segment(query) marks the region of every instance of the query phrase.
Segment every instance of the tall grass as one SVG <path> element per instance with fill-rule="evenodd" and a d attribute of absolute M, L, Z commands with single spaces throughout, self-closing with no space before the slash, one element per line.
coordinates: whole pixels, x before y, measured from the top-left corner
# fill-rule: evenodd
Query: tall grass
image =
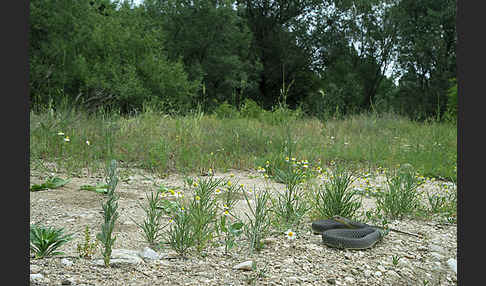
<path fill-rule="evenodd" d="M 122 116 L 116 112 L 88 114 L 75 110 L 71 112 L 61 110 L 55 112 L 51 110 L 41 113 L 32 113 L 30 117 L 30 145 L 31 167 L 41 170 L 52 168 L 45 162 L 55 162 L 58 167 L 70 172 L 79 173 L 83 168 L 89 172 L 99 171 L 107 160 L 114 158 L 127 164 L 162 174 L 170 172 L 205 172 L 210 169 L 224 171 L 230 168 L 240 169 L 261 167 L 266 160 L 282 163 L 290 148 L 293 157 L 301 158 L 313 162 L 320 160 L 323 164 L 334 161 L 368 169 L 380 167 L 394 168 L 398 164 L 411 163 L 421 175 L 456 179 L 457 127 L 449 123 L 429 122 L 416 122 L 391 114 L 365 114 L 352 116 L 342 119 L 331 119 L 323 122 L 318 119 L 287 115 L 282 122 L 282 114 L 267 113 L 259 118 L 249 118 L 235 117 L 222 119 L 201 113 L 174 117 L 147 110 L 135 116 Z M 69 136 L 70 142 L 64 141 L 65 136 Z M 56 135 L 62 131 L 64 136 Z"/>

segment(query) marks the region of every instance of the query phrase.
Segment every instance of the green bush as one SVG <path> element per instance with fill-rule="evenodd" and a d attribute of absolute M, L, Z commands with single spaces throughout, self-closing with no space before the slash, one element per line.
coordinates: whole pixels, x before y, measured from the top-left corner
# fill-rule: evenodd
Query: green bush
<path fill-rule="evenodd" d="M 214 115 L 215 113 L 218 118 L 236 118 L 239 114 L 238 110 L 236 108 L 229 104 L 226 101 L 221 104 L 214 110 Z"/>
<path fill-rule="evenodd" d="M 242 117 L 251 118 L 258 118 L 266 111 L 258 105 L 254 100 L 247 98 L 244 101 L 242 106 L 240 110 L 240 113 Z"/>

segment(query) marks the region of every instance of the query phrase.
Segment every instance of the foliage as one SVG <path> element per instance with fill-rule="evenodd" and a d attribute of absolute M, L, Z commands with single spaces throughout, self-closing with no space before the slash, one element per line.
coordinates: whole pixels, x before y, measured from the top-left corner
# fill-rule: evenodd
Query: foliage
<path fill-rule="evenodd" d="M 64 228 L 57 229 L 50 227 L 46 228 L 39 225 L 30 225 L 30 246 L 35 255 L 35 258 L 43 258 L 45 257 L 65 254 L 62 252 L 56 250 L 68 242 L 72 239 L 72 235 L 68 234 L 66 235 L 63 234 Z"/>
<path fill-rule="evenodd" d="M 152 246 L 155 246 L 159 237 L 161 237 L 161 231 L 163 228 L 161 221 L 162 216 L 164 213 L 163 209 L 159 208 L 161 200 L 160 192 L 153 192 L 150 194 L 150 198 L 147 194 L 147 205 L 140 207 L 144 210 L 146 217 L 142 224 L 134 221 L 136 225 L 140 227 L 143 231 L 145 236 L 146 241 Z"/>
<path fill-rule="evenodd" d="M 101 228 L 101 232 L 96 235 L 97 239 L 102 243 L 103 247 L 102 254 L 104 259 L 104 263 L 106 267 L 110 267 L 110 261 L 112 250 L 112 248 L 117 237 L 113 236 L 113 232 L 115 223 L 119 216 L 119 214 L 117 210 L 118 206 L 118 195 L 114 193 L 118 182 L 117 164 L 117 160 L 112 160 L 107 168 L 106 175 L 106 182 L 108 186 L 108 197 L 106 201 L 102 205 L 103 210 L 104 222 Z"/>
<path fill-rule="evenodd" d="M 252 200 L 254 203 L 252 204 L 248 195 L 245 191 L 243 194 L 250 212 L 244 214 L 248 220 L 244 227 L 244 233 L 248 240 L 250 253 L 253 253 L 254 250 L 258 251 L 262 250 L 264 246 L 263 239 L 268 235 L 268 231 L 270 226 L 270 210 L 267 204 L 269 202 L 270 196 L 269 192 L 266 190 L 254 190 L 252 193 Z"/>
<path fill-rule="evenodd" d="M 324 184 L 315 191 L 315 198 L 313 207 L 314 211 L 314 216 L 322 219 L 331 218 L 336 215 L 344 217 L 352 218 L 361 206 L 361 201 L 356 199 L 356 193 L 350 189 L 353 180 L 351 171 L 339 166 L 333 169 L 329 178 Z"/>
<path fill-rule="evenodd" d="M 284 193 L 278 193 L 275 199 L 271 198 L 272 204 L 272 209 L 277 217 L 277 225 L 281 228 L 287 228 L 296 226 L 300 224 L 303 217 L 310 208 L 304 198 L 304 189 L 300 186 L 306 176 L 306 174 L 301 170 L 297 168 L 293 168 L 289 164 L 287 169 L 281 170 L 277 168 L 273 170 L 275 178 L 279 181 L 283 182 L 286 186 Z"/>
<path fill-rule="evenodd" d="M 450 79 L 450 83 L 453 85 L 448 89 L 447 97 L 448 95 L 447 106 L 447 111 L 446 115 L 452 119 L 456 119 L 457 117 L 458 103 L 458 98 L 457 100 L 458 94 L 458 90 L 456 78 Z"/>
<path fill-rule="evenodd" d="M 98 239 L 93 242 L 91 242 L 91 238 L 89 229 L 89 225 L 85 227 L 84 236 L 84 240 L 83 244 L 78 244 L 77 247 L 77 251 L 80 257 L 85 258 L 91 258 L 95 253 L 99 245 L 99 243 Z"/>
<path fill-rule="evenodd" d="M 403 217 L 405 215 L 410 214 L 416 210 L 419 204 L 417 189 L 419 187 L 420 183 L 416 177 L 415 171 L 410 164 L 405 164 L 391 176 L 387 175 L 387 184 L 386 188 L 377 198 L 377 209 L 381 210 L 386 216 L 394 219 Z"/>
<path fill-rule="evenodd" d="M 40 184 L 34 184 L 30 187 L 30 191 L 38 191 L 43 190 L 54 189 L 59 188 L 65 185 L 71 181 L 71 179 L 65 179 L 67 180 L 57 177 L 53 177 L 48 179 L 47 179 L 45 183 Z"/>
<path fill-rule="evenodd" d="M 30 39 L 29 51 L 31 75 L 29 79 L 31 98 L 35 108 L 53 101 L 58 104 L 65 96 L 72 102 L 93 109 L 109 106 L 127 112 L 141 109 L 145 102 L 153 102 L 165 111 L 187 112 L 192 106 L 192 98 L 199 83 L 188 81 L 181 63 L 168 61 L 162 46 L 163 33 L 160 28 L 154 27 L 142 8 L 133 8 L 125 1 L 119 5 L 115 3 L 106 3 L 103 14 L 91 4 L 101 2 L 84 0 L 78 1 L 63 0 L 59 1 L 49 0 L 45 1 L 31 1 L 30 6 Z"/>

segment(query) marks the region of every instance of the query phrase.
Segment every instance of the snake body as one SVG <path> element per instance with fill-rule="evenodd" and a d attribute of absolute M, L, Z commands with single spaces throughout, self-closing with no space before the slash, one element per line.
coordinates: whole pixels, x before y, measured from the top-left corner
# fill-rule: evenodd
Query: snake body
<path fill-rule="evenodd" d="M 342 217 L 336 216 L 332 219 L 320 220 L 312 223 L 312 229 L 315 234 L 321 234 L 322 236 L 323 243 L 331 247 L 346 249 L 365 249 L 373 247 L 376 243 L 382 239 L 383 233 L 380 228 L 362 223 L 353 221 Z"/>

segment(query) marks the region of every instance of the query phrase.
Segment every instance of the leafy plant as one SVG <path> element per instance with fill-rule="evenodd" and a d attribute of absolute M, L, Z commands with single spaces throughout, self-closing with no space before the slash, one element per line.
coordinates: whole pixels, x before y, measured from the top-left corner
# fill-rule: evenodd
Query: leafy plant
<path fill-rule="evenodd" d="M 211 176 L 208 178 L 199 180 L 197 186 L 194 190 L 194 195 L 189 205 L 188 214 L 190 218 L 193 229 L 193 233 L 197 250 L 200 253 L 205 247 L 208 241 L 210 241 L 213 235 L 214 228 L 213 223 L 216 222 L 216 200 L 214 196 L 214 192 L 217 187 L 220 186 L 224 179 L 216 179 Z"/>
<path fill-rule="evenodd" d="M 237 221 L 232 223 L 228 222 L 228 216 L 227 216 L 223 214 L 220 218 L 219 227 L 218 226 L 218 231 L 224 233 L 225 251 L 226 255 L 227 254 L 229 250 L 233 248 L 235 245 L 235 239 L 242 234 L 244 225 L 244 223 L 240 221 Z"/>
<path fill-rule="evenodd" d="M 104 248 L 102 252 L 104 259 L 104 263 L 106 267 L 110 267 L 109 266 L 112 250 L 116 237 L 112 237 L 113 232 L 115 223 L 119 215 L 117 211 L 118 205 L 118 195 L 114 193 L 118 182 L 117 168 L 117 164 L 116 160 L 112 160 L 109 165 L 107 171 L 107 175 L 106 179 L 108 187 L 108 198 L 105 203 L 102 204 L 104 219 L 104 223 L 102 226 L 101 232 L 97 234 L 97 239 L 102 243 Z"/>
<path fill-rule="evenodd" d="M 194 237 L 193 230 L 191 223 L 191 217 L 184 208 L 185 207 L 180 207 L 179 209 L 170 221 L 169 225 L 169 229 L 165 237 L 167 242 L 173 250 L 183 257 L 191 247 L 195 245 L 195 241 Z"/>
<path fill-rule="evenodd" d="M 162 216 L 165 212 L 159 207 L 161 199 L 160 196 L 160 192 L 152 192 L 149 198 L 147 194 L 147 201 L 148 201 L 146 206 L 141 205 L 141 208 L 144 210 L 146 217 L 143 223 L 139 223 L 132 219 L 133 222 L 143 230 L 145 237 L 148 243 L 152 246 L 156 245 L 156 241 L 161 235 L 160 231 L 161 231 L 163 227 L 161 221 Z"/>
<path fill-rule="evenodd" d="M 95 253 L 99 245 L 97 239 L 93 242 L 91 242 L 91 237 L 89 229 L 89 225 L 85 227 L 84 236 L 84 243 L 82 244 L 78 244 L 77 247 L 77 251 L 80 257 L 85 258 L 91 258 Z"/>
<path fill-rule="evenodd" d="M 60 188 L 65 185 L 71 181 L 71 179 L 64 179 L 57 177 L 54 177 L 47 179 L 45 183 L 40 184 L 35 184 L 30 187 L 30 191 L 37 191 Z"/>
<path fill-rule="evenodd" d="M 412 213 L 417 207 L 419 205 L 417 189 L 421 183 L 419 181 L 415 175 L 414 168 L 407 164 L 409 167 L 399 169 L 395 174 L 391 176 L 387 175 L 387 183 L 386 188 L 377 199 L 377 208 L 384 212 L 385 215 L 392 218 L 400 218 L 404 215 Z"/>
<path fill-rule="evenodd" d="M 281 170 L 277 168 L 274 169 L 274 176 L 286 185 L 285 191 L 281 193 L 278 193 L 276 198 L 271 198 L 274 213 L 277 217 L 277 225 L 282 228 L 287 228 L 299 224 L 302 218 L 310 208 L 307 202 L 304 198 L 304 192 L 300 185 L 305 177 L 305 173 L 299 169 L 290 167 L 286 170 Z"/>
<path fill-rule="evenodd" d="M 256 190 L 252 192 L 253 194 L 254 206 L 251 202 L 246 192 L 243 193 L 248 207 L 250 211 L 250 216 L 247 212 L 245 214 L 248 220 L 248 223 L 244 225 L 245 233 L 246 236 L 249 241 L 249 245 L 250 253 L 253 253 L 254 250 L 259 251 L 263 248 L 264 244 L 261 240 L 267 235 L 270 224 L 270 211 L 267 205 L 269 201 L 270 197 L 268 190 L 262 190 L 258 191 Z"/>
<path fill-rule="evenodd" d="M 80 186 L 80 190 L 84 190 L 93 191 L 97 193 L 103 194 L 107 194 L 108 192 L 108 187 L 110 187 L 106 184 L 98 184 L 96 185 L 84 185 Z"/>
<path fill-rule="evenodd" d="M 64 228 L 57 229 L 49 227 L 48 228 L 37 225 L 30 225 L 30 245 L 31 249 L 35 254 L 35 258 L 43 258 L 45 257 L 64 254 L 65 253 L 57 250 L 57 249 L 68 242 L 73 238 L 71 234 L 63 235 Z"/>
<path fill-rule="evenodd" d="M 315 199 L 313 206 L 316 216 L 320 218 L 330 218 L 337 215 L 350 218 L 354 216 L 356 212 L 361 206 L 362 203 L 355 198 L 356 193 L 349 188 L 353 180 L 352 177 L 352 173 L 341 167 L 336 167 L 331 171 L 331 175 L 328 181 L 323 183 L 323 187 L 316 188 Z"/>

